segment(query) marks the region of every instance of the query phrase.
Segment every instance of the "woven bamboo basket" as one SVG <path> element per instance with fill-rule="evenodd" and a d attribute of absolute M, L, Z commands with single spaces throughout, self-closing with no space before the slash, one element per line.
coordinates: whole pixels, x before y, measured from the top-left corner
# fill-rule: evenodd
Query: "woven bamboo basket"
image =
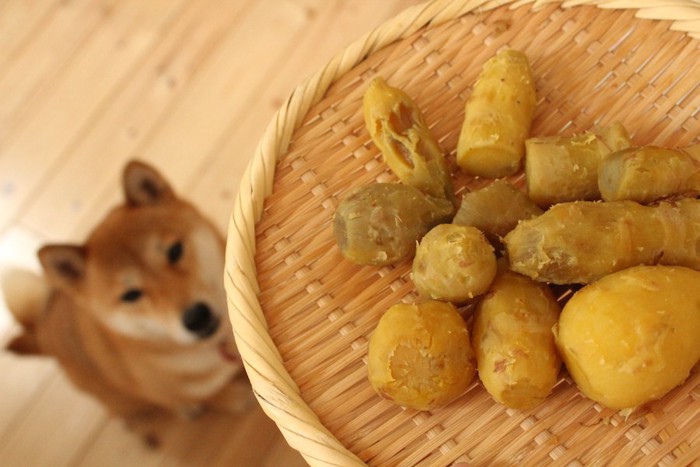
<path fill-rule="evenodd" d="M 688 381 L 663 398 L 626 417 L 584 398 L 564 373 L 547 402 L 529 412 L 512 411 L 494 402 L 477 381 L 463 396 L 449 406 L 429 413 L 402 409 L 374 395 L 366 376 L 367 340 L 381 314 L 393 303 L 417 298 L 409 277 L 410 261 L 391 267 L 360 267 L 343 260 L 335 244 L 330 223 L 336 206 L 350 188 L 374 181 L 395 181 L 364 127 L 360 102 L 368 80 L 379 74 L 414 98 L 452 163 L 466 99 L 483 62 L 504 45 L 521 50 L 531 58 L 539 99 L 532 135 L 571 134 L 619 119 L 630 131 L 634 143 L 678 147 L 697 142 L 700 125 L 700 2 L 687 0 L 465 1 L 436 0 L 410 9 L 356 41 L 296 89 L 270 123 L 244 176 L 229 226 L 225 281 L 235 336 L 258 401 L 294 448 L 312 465 L 449 465 L 458 461 L 476 465 L 686 465 L 700 462 L 700 372 L 694 372 Z M 455 170 L 455 185 L 461 192 L 489 182 L 468 177 Z"/>

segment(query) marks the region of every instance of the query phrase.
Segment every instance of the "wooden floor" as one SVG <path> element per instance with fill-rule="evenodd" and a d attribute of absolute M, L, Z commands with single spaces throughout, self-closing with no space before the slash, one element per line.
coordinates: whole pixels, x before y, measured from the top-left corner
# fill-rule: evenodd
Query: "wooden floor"
<path fill-rule="evenodd" d="M 108 207 L 120 201 L 119 174 L 127 159 L 140 158 L 157 166 L 178 190 L 197 205 L 225 231 L 241 175 L 267 122 L 296 84 L 322 66 L 333 55 L 357 37 L 419 0 L 3 0 L 0 4 L 0 267 L 20 266 L 38 270 L 35 251 L 46 242 L 81 242 Z M 301 457 L 287 446 L 279 431 L 257 406 L 246 415 L 233 419 L 210 415 L 193 422 L 163 421 L 159 426 L 161 446 L 150 449 L 118 420 L 109 419 L 97 403 L 75 390 L 50 360 L 17 357 L 0 351 L 0 464 L 4 466 L 286 466 L 305 465 Z M 4 306 L 0 304 L 0 345 L 17 330 Z"/>

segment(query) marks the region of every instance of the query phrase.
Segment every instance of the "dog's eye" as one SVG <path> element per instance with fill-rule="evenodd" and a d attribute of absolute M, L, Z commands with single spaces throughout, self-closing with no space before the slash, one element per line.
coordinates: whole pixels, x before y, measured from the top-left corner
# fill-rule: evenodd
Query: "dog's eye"
<path fill-rule="evenodd" d="M 167 257 L 170 264 L 174 264 L 178 262 L 181 258 L 183 254 L 183 246 L 182 242 L 178 241 L 173 244 L 168 248 L 167 253 Z"/>
<path fill-rule="evenodd" d="M 123 293 L 120 299 L 124 302 L 128 302 L 130 303 L 138 301 L 142 296 L 143 295 L 143 291 L 139 289 L 133 288 L 135 289 L 130 289 Z"/>

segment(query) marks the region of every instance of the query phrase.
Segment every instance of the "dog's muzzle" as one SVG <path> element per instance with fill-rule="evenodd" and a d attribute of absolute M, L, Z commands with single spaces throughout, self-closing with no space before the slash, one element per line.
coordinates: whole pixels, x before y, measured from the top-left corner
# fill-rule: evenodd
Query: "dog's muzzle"
<path fill-rule="evenodd" d="M 182 322 L 185 328 L 200 338 L 205 338 L 210 336 L 215 333 L 219 326 L 219 318 L 213 314 L 210 308 L 206 303 L 199 302 L 185 310 L 182 316 Z"/>

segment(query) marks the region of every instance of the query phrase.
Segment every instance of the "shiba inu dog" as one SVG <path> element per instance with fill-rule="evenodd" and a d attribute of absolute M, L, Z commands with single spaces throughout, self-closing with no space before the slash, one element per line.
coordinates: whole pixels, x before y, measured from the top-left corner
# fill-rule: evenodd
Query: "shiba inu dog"
<path fill-rule="evenodd" d="M 42 354 L 56 358 L 74 384 L 99 399 L 115 414 L 128 419 L 156 409 L 163 409 L 191 417 L 206 408 L 235 412 L 247 406 L 252 394 L 243 373 L 226 310 L 226 300 L 223 282 L 225 241 L 216 228 L 189 203 L 179 198 L 161 175 L 149 165 L 135 161 L 127 165 L 123 174 L 124 204 L 114 208 L 94 230 L 83 245 L 46 245 L 37 252 L 44 271 L 44 278 L 16 272 L 8 276 L 4 288 L 8 306 L 24 330 L 7 345 L 9 350 L 22 354 Z"/>

